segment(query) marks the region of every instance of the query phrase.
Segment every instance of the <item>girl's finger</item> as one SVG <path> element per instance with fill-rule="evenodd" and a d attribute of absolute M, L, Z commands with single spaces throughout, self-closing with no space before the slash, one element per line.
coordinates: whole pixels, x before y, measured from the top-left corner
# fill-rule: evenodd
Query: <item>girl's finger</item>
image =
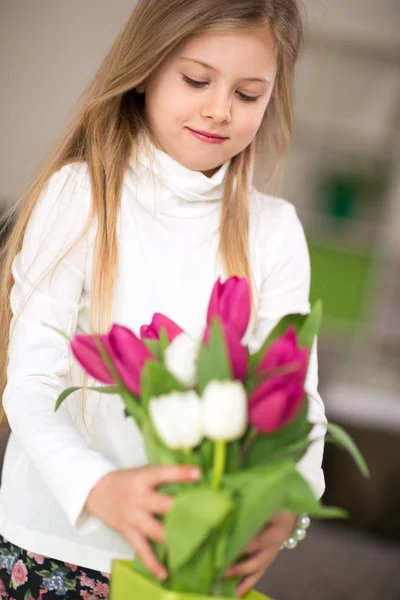
<path fill-rule="evenodd" d="M 246 554 L 251 554 L 260 551 L 269 547 L 280 547 L 287 537 L 286 532 L 279 527 L 273 524 L 269 524 L 249 543 L 245 550 Z"/>
<path fill-rule="evenodd" d="M 165 484 L 171 483 L 188 482 L 199 481 L 201 477 L 201 470 L 195 467 L 179 465 L 165 465 L 167 466 L 162 466 L 150 468 L 147 470 L 145 478 L 147 483 L 150 487 L 158 487 Z"/>
<path fill-rule="evenodd" d="M 263 572 L 262 572 L 245 578 L 240 584 L 237 589 L 237 592 L 238 596 L 242 596 L 252 589 L 254 588 L 254 587 L 261 578 L 263 574 Z"/>
<path fill-rule="evenodd" d="M 146 500 L 146 504 L 145 508 L 151 513 L 159 515 L 164 515 L 170 512 L 175 502 L 174 498 L 170 496 L 157 493 L 151 493 Z"/>
<path fill-rule="evenodd" d="M 135 518 L 134 526 L 141 534 L 147 538 L 156 542 L 163 543 L 165 540 L 165 532 L 163 524 L 155 517 L 150 515 L 149 513 L 142 511 L 144 512 L 137 512 Z"/>
<path fill-rule="evenodd" d="M 128 534 L 127 538 L 130 543 L 139 556 L 146 568 L 156 577 L 162 580 L 167 579 L 168 573 L 164 566 L 159 561 L 151 548 L 150 544 L 146 540 L 138 531 L 132 528 Z"/>
<path fill-rule="evenodd" d="M 248 545 L 245 549 L 244 553 L 248 554 L 252 554 L 260 551 L 263 549 L 265 549 L 266 545 L 264 542 L 266 539 L 266 528 L 265 528 L 260 532 L 258 533 Z"/>
<path fill-rule="evenodd" d="M 234 565 L 225 572 L 225 576 L 230 577 L 243 577 L 252 575 L 257 572 L 263 571 L 268 561 L 270 555 L 270 551 L 271 550 L 267 549 L 257 553 L 250 558 Z"/>

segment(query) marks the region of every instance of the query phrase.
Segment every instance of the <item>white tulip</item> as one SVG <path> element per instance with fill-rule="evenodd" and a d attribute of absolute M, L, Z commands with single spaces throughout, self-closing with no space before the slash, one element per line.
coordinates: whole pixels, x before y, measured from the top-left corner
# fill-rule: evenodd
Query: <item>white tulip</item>
<path fill-rule="evenodd" d="M 195 387 L 197 380 L 197 362 L 201 341 L 192 339 L 187 333 L 181 333 L 176 337 L 167 348 L 165 354 L 165 364 L 168 370 L 186 387 Z"/>
<path fill-rule="evenodd" d="M 246 430 L 248 421 L 247 394 L 242 382 L 238 381 L 211 381 L 206 387 L 203 393 L 203 419 L 204 435 L 210 439 L 228 441 L 235 440 L 241 437 Z"/>
<path fill-rule="evenodd" d="M 200 398 L 194 391 L 190 390 L 185 392 L 174 392 L 155 398 L 151 398 L 149 402 L 149 412 L 155 428 L 159 436 L 166 446 L 172 449 L 190 449 L 198 445 L 203 438 L 202 415 L 202 403 Z"/>

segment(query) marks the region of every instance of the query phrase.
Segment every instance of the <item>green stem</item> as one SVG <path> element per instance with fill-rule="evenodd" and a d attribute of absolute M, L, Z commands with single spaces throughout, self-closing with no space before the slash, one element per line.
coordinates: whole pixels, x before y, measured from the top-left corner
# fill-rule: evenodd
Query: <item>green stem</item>
<path fill-rule="evenodd" d="M 142 429 L 144 420 L 145 418 L 145 414 L 142 407 L 127 389 L 121 385 L 119 391 L 121 397 L 129 414 L 135 419 L 138 426 Z"/>
<path fill-rule="evenodd" d="M 225 469 L 226 457 L 226 442 L 223 440 L 216 440 L 214 446 L 214 458 L 212 480 L 212 485 L 213 489 L 218 490 L 220 486 L 222 477 Z"/>
<path fill-rule="evenodd" d="M 252 428 L 250 428 L 247 433 L 244 439 L 243 446 L 243 455 L 246 456 L 252 445 L 259 435 L 259 433 L 256 429 Z"/>

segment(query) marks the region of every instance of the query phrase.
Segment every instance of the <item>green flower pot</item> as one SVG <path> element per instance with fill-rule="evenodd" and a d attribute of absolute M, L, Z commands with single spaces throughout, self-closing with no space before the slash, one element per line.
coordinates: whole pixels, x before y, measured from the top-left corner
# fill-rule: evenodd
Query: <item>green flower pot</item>
<path fill-rule="evenodd" d="M 197 595 L 180 593 L 165 589 L 151 582 L 133 570 L 131 561 L 118 560 L 114 560 L 112 566 L 110 594 L 110 600 L 210 600 L 210 596 Z M 255 591 L 251 591 L 243 597 L 246 600 L 273 600 Z M 227 599 L 213 597 L 212 600 L 225 600 Z"/>

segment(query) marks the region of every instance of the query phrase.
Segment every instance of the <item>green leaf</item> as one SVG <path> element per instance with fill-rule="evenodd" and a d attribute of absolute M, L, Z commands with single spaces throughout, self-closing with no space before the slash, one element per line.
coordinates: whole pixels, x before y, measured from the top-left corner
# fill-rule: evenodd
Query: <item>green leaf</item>
<path fill-rule="evenodd" d="M 214 530 L 219 526 L 234 507 L 230 493 L 223 490 L 216 491 L 208 487 L 197 487 L 178 496 L 172 509 L 165 517 L 165 523 L 167 542 L 169 550 L 169 566 L 172 571 L 176 571 L 191 559 Z"/>
<path fill-rule="evenodd" d="M 318 334 L 320 330 L 322 319 L 322 315 L 323 309 L 322 302 L 319 298 L 314 304 L 312 308 L 310 313 L 301 327 L 299 333 L 299 343 L 301 347 L 305 346 L 311 349 L 315 338 Z"/>
<path fill-rule="evenodd" d="M 120 386 L 85 387 L 79 386 L 74 387 L 70 387 L 64 390 L 59 396 L 56 402 L 55 411 L 59 410 L 58 409 L 67 397 L 78 390 L 83 389 L 92 390 L 90 391 L 95 391 L 106 394 L 120 394 L 121 390 Z"/>
<path fill-rule="evenodd" d="M 230 534 L 236 522 L 238 511 L 238 506 L 236 502 L 234 506 L 225 518 L 216 532 L 217 538 L 215 545 L 215 556 L 214 561 L 217 577 L 221 576 L 225 569 L 225 558 L 230 538 Z"/>
<path fill-rule="evenodd" d="M 204 439 L 200 446 L 192 451 L 199 455 L 202 467 L 204 473 L 212 469 L 214 456 L 214 442 L 208 439 Z"/>
<path fill-rule="evenodd" d="M 76 590 L 77 582 L 77 580 L 72 581 L 67 579 L 64 579 L 65 586 L 66 586 L 68 590 Z M 31 596 L 28 596 L 28 598 L 31 598 Z"/>
<path fill-rule="evenodd" d="M 51 576 L 51 571 L 47 570 L 37 570 L 36 573 L 42 577 L 45 578 L 47 578 Z"/>
<path fill-rule="evenodd" d="M 303 439 L 293 443 L 282 449 L 276 453 L 276 458 L 279 459 L 291 459 L 295 462 L 298 462 L 304 455 L 310 446 L 317 441 L 321 439 L 323 441 L 324 437 L 311 440 L 309 438 Z"/>
<path fill-rule="evenodd" d="M 159 340 L 149 339 L 144 338 L 142 341 L 144 342 L 147 347 L 152 353 L 157 360 L 162 361 L 163 357 L 161 345 Z"/>
<path fill-rule="evenodd" d="M 212 594 L 218 598 L 237 598 L 237 589 L 241 581 L 241 577 L 233 577 L 231 578 L 223 578 L 219 579 L 213 584 L 212 589 Z"/>
<path fill-rule="evenodd" d="M 332 423 L 328 423 L 327 428 L 327 432 L 334 438 L 335 442 L 349 452 L 361 472 L 365 478 L 370 478 L 370 472 L 368 467 L 360 451 L 355 443 L 346 431 L 336 424 Z"/>
<path fill-rule="evenodd" d="M 134 571 L 143 576 L 148 580 L 158 585 L 160 584 L 160 580 L 146 567 L 142 561 L 137 553 L 136 553 L 134 557 L 132 562 Z M 155 542 L 151 542 L 152 549 L 155 551 Z"/>
<path fill-rule="evenodd" d="M 294 451 L 294 444 L 301 442 L 293 457 L 295 461 L 299 460 L 309 445 L 307 438 L 313 426 L 307 421 L 308 407 L 308 401 L 304 401 L 303 406 L 294 420 L 285 427 L 271 434 L 259 434 L 253 442 L 245 460 L 246 467 L 252 467 L 266 465 L 276 460 L 279 455 L 289 450 L 289 446 Z"/>
<path fill-rule="evenodd" d="M 161 352 L 162 360 L 164 359 L 165 353 L 167 348 L 170 344 L 170 341 L 165 327 L 161 327 L 160 329 L 159 336 L 159 340 Z"/>
<path fill-rule="evenodd" d="M 140 428 L 142 427 L 145 415 L 144 409 L 140 403 L 139 399 L 134 396 L 130 391 L 125 388 L 120 388 L 119 392 L 122 400 L 125 406 L 125 412 L 126 416 L 133 417 L 137 424 Z"/>
<path fill-rule="evenodd" d="M 153 425 L 150 420 L 145 419 L 143 424 L 142 429 L 147 459 L 150 466 L 185 464 L 194 465 L 203 468 L 200 454 L 197 454 L 193 451 L 186 453 L 180 450 L 174 450 L 169 448 L 161 441 L 156 432 Z M 175 496 L 188 489 L 188 483 L 172 483 L 163 485 L 158 488 L 160 492 L 170 495 Z"/>
<path fill-rule="evenodd" d="M 347 518 L 347 512 L 339 508 L 333 507 L 325 507 L 317 500 L 313 491 L 300 473 L 295 468 L 287 476 L 287 481 L 286 496 L 284 502 L 284 509 L 298 514 L 305 513 L 317 518 Z"/>
<path fill-rule="evenodd" d="M 59 329 L 47 323 L 43 322 L 42 321 L 42 325 L 51 329 L 62 336 L 63 337 L 69 342 L 71 342 L 71 339 L 66 333 Z"/>
<path fill-rule="evenodd" d="M 242 449 L 241 444 L 239 440 L 235 440 L 227 443 L 226 448 L 226 454 L 225 473 L 232 473 L 236 472 L 241 469 L 242 457 Z"/>
<path fill-rule="evenodd" d="M 148 419 L 143 426 L 142 431 L 149 465 L 154 466 L 163 465 L 178 464 L 180 463 L 179 459 L 180 453 L 177 451 L 171 449 L 164 445 L 157 435 L 152 424 Z"/>
<path fill-rule="evenodd" d="M 221 324 L 218 318 L 214 318 L 210 328 L 210 334 L 208 346 L 202 344 L 199 352 L 197 372 L 198 376 L 198 389 L 200 396 L 209 382 L 213 380 L 223 381 L 232 379 L 232 372 L 225 339 Z"/>
<path fill-rule="evenodd" d="M 215 571 L 214 558 L 214 552 L 216 540 L 216 532 L 211 532 L 206 541 L 198 548 L 189 561 L 176 570 L 170 569 L 171 575 L 169 586 L 176 593 L 182 593 L 186 595 L 193 594 L 204 596 L 208 596 L 210 594 Z"/>
<path fill-rule="evenodd" d="M 224 568 L 230 566 L 240 555 L 250 541 L 259 531 L 279 510 L 285 497 L 285 484 L 287 475 L 294 467 L 292 461 L 282 461 L 263 467 L 245 470 L 234 474 L 225 476 L 223 481 L 225 486 L 235 492 L 237 496 L 238 508 L 235 521 L 227 547 Z"/>
<path fill-rule="evenodd" d="M 173 391 L 178 391 L 183 392 L 185 389 L 183 385 L 171 374 L 163 364 L 158 362 L 150 360 L 146 362 L 141 375 L 141 393 L 143 405 L 147 410 L 147 408 L 150 398 L 168 394 Z"/>

